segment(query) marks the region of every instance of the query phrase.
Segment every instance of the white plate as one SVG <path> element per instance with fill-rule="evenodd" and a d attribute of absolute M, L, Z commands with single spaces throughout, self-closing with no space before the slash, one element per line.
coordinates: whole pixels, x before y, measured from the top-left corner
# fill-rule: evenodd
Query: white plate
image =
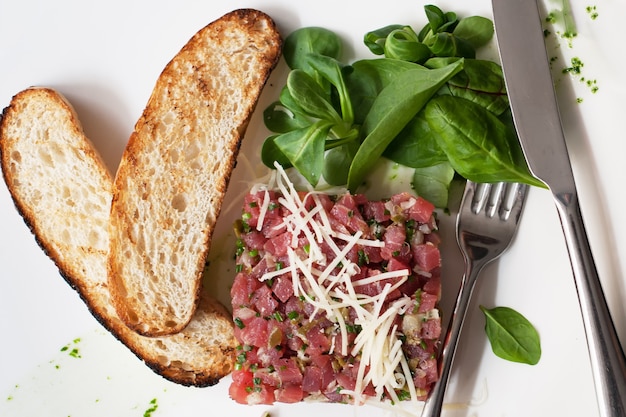
<path fill-rule="evenodd" d="M 307 2 L 247 0 L 217 3 L 182 0 L 85 2 L 77 0 L 38 1 L 26 0 L 0 3 L 0 106 L 7 106 L 13 94 L 33 84 L 57 88 L 74 104 L 87 132 L 114 171 L 123 148 L 162 68 L 197 30 L 226 12 L 239 7 L 256 7 L 272 15 L 285 35 L 300 26 L 317 25 L 337 31 L 346 41 L 345 60 L 369 56 L 361 40 L 366 31 L 393 23 L 406 23 L 418 28 L 424 23 L 423 2 L 411 0 L 386 2 L 321 0 Z M 336 416 L 352 413 L 359 416 L 384 415 L 383 411 L 370 407 L 353 408 L 343 405 L 303 404 L 247 407 L 234 404 L 227 396 L 228 377 L 214 387 L 198 389 L 176 386 L 153 373 L 99 326 L 38 246 L 14 208 L 5 185 L 1 185 L 0 198 L 0 416 L 148 416 L 154 398 L 157 408 L 153 416 L 237 415 L 258 417 L 267 409 L 275 416 Z M 459 350 L 447 398 L 446 416 L 597 416 L 595 398 L 575 289 L 557 216 L 548 192 L 533 188 L 514 247 L 497 263 L 488 268 L 478 285 Z M 585 3 L 572 1 L 579 34 L 569 45 L 553 33 L 548 39 L 550 55 L 558 58 L 553 65 L 564 124 L 592 246 L 605 289 L 620 335 L 626 340 L 626 312 L 623 300 L 626 295 L 626 223 L 621 208 L 626 205 L 624 193 L 626 142 L 623 137 L 623 106 L 626 96 L 620 70 L 625 69 L 624 54 L 615 49 L 614 32 L 626 7 L 615 0 L 598 2 L 594 20 Z M 478 304 L 510 306 L 525 314 L 541 333 L 543 355 L 537 367 L 510 363 L 494 357 L 487 343 Z M 444 309 L 451 304 L 462 266 L 453 238 L 452 217 L 444 218 L 442 226 L 445 238 Z M 254 174 L 241 162 L 235 173 L 217 239 L 227 239 L 228 217 L 238 214 L 236 199 Z M 491 15 L 489 0 L 442 0 L 433 3 L 462 14 Z M 242 152 L 254 162 L 258 144 L 266 134 L 257 111 L 250 125 Z M 258 109 L 274 99 L 285 80 L 286 69 L 282 63 L 271 77 Z M 580 77 L 560 73 L 575 56 L 584 62 Z M 230 256 L 227 248 L 222 254 L 212 253 L 213 262 L 227 264 Z M 543 11 L 549 11 L 559 3 L 547 0 Z M 598 90 L 594 95 L 587 82 L 597 81 Z M 219 281 L 224 293 L 229 276 Z M 77 347 L 80 359 L 68 354 Z M 485 54 L 496 56 L 494 45 Z"/>

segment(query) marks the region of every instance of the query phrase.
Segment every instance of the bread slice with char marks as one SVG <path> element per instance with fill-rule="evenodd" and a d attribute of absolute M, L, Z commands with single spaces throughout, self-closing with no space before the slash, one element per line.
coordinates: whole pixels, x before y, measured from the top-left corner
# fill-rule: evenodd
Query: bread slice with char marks
<path fill-rule="evenodd" d="M 203 386 L 212 385 L 233 369 L 235 346 L 231 316 L 220 303 L 204 294 L 188 326 L 176 335 L 151 338 L 142 336 L 127 327 L 118 316 L 112 303 L 107 280 L 107 264 L 109 245 L 108 227 L 113 185 L 112 177 L 88 138 L 84 134 L 74 110 L 64 97 L 54 90 L 45 88 L 29 88 L 15 95 L 8 107 L 4 109 L 0 123 L 0 158 L 3 176 L 16 207 L 44 251 L 55 263 L 70 286 L 75 289 L 98 321 L 138 357 L 157 373 L 174 382 L 185 385 Z"/>
<path fill-rule="evenodd" d="M 109 285 L 118 314 L 127 325 L 139 333 L 150 336 L 174 334 L 184 329 L 193 315 L 201 286 L 202 274 L 212 235 L 242 138 L 263 87 L 280 56 L 282 41 L 275 25 L 269 16 L 257 10 L 241 9 L 228 13 L 200 30 L 167 65 L 159 77 L 147 104 L 131 135 L 115 178 L 110 226 Z"/>

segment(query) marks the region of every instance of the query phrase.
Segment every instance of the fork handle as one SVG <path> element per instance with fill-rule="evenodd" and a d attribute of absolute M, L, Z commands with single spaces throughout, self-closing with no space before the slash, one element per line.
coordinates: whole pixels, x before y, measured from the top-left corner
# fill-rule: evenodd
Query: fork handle
<path fill-rule="evenodd" d="M 468 260 L 465 264 L 465 270 L 449 324 L 444 338 L 439 367 L 439 378 L 431 390 L 425 402 L 421 417 L 440 417 L 442 410 L 444 397 L 461 331 L 468 309 L 472 293 L 478 276 L 480 272 L 486 264 L 480 260 L 472 261 Z"/>
<path fill-rule="evenodd" d="M 583 320 L 600 414 L 601 417 L 626 417 L 626 361 L 602 288 L 593 258 L 583 221 L 576 193 L 555 193 L 554 197 L 561 222 L 569 255 Z"/>

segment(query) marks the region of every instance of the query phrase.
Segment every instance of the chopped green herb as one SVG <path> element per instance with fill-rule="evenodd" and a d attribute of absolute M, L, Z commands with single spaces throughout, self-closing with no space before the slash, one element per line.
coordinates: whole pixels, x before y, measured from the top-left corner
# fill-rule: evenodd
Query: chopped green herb
<path fill-rule="evenodd" d="M 236 248 L 236 253 L 235 251 L 236 256 L 239 256 L 244 252 L 245 248 L 245 244 L 242 239 L 238 239 L 235 244 Z"/>
<path fill-rule="evenodd" d="M 368 256 L 363 249 L 360 249 L 358 252 L 358 265 L 361 266 L 368 264 L 369 264 L 370 261 Z"/>
<path fill-rule="evenodd" d="M 235 325 L 239 328 L 242 329 L 246 326 L 245 325 L 242 320 L 238 317 L 237 316 L 234 320 Z"/>
<path fill-rule="evenodd" d="M 410 393 L 409 391 L 405 390 L 400 390 L 396 392 L 397 395 L 399 400 L 403 401 L 407 400 L 411 398 Z"/>
<path fill-rule="evenodd" d="M 595 6 L 588 6 L 587 5 L 586 10 L 588 14 L 592 20 L 596 20 L 598 18 L 597 7 Z"/>
<path fill-rule="evenodd" d="M 71 347 L 71 344 L 67 344 L 60 349 L 61 352 L 68 352 L 69 356 L 76 358 L 81 358 L 80 352 L 78 348 L 79 347 Z M 73 344 L 77 344 L 79 343 L 81 339 L 77 338 L 72 341 Z"/>
<path fill-rule="evenodd" d="M 287 313 L 287 317 L 291 320 L 295 320 L 298 319 L 299 315 L 300 314 L 296 311 L 291 311 Z"/>
<path fill-rule="evenodd" d="M 154 397 L 150 402 L 150 407 L 144 412 L 143 417 L 151 417 L 153 413 L 157 410 L 158 406 L 156 397 L 155 399 Z"/>

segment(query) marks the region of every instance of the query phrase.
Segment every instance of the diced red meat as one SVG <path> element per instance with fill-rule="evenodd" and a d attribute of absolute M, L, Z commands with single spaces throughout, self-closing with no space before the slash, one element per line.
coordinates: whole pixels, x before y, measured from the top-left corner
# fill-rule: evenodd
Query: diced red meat
<path fill-rule="evenodd" d="M 353 199 L 343 199 L 334 205 L 330 212 L 333 218 L 339 223 L 345 226 L 348 231 L 353 234 L 360 231 L 365 235 L 369 235 L 369 227 L 356 207 Z"/>
<path fill-rule="evenodd" d="M 268 321 L 260 317 L 254 317 L 242 330 L 240 335 L 242 344 L 247 345 L 259 347 L 263 347 L 267 345 L 268 341 Z"/>
<path fill-rule="evenodd" d="M 419 307 L 418 312 L 423 313 L 433 310 L 435 308 L 438 301 L 438 296 L 434 295 L 427 292 L 421 292 L 420 297 L 420 303 Z"/>
<path fill-rule="evenodd" d="M 310 330 L 306 332 L 306 337 L 309 342 L 306 348 L 305 353 L 312 356 L 317 356 L 326 353 L 330 350 L 331 345 L 331 341 L 328 335 L 324 333 L 323 329 L 318 326 L 313 326 Z"/>
<path fill-rule="evenodd" d="M 296 277 L 300 285 L 295 293 L 290 263 L 294 254 L 304 262 L 309 262 L 309 244 L 319 245 L 324 256 L 311 264 L 321 271 L 335 259 L 335 248 L 347 248 L 345 256 L 330 273 L 337 274 L 350 270 L 348 278 L 331 276 L 326 278 L 329 286 L 325 291 L 349 291 L 377 299 L 387 285 L 396 285 L 404 277 L 376 278 L 383 272 L 407 271 L 407 281 L 386 295 L 381 311 L 386 311 L 391 303 L 404 297 L 415 297 L 415 308 L 404 315 L 420 321 L 408 325 L 402 349 L 410 365 L 419 395 L 424 396 L 437 377 L 437 358 L 438 340 L 441 334 L 441 320 L 428 312 L 437 308 L 441 290 L 439 240 L 432 204 L 409 193 L 400 193 L 385 201 L 370 201 L 363 195 L 341 195 L 335 199 L 325 194 L 298 192 L 307 210 L 323 208 L 312 217 L 319 222 L 327 218 L 334 232 L 349 235 L 362 232 L 362 238 L 379 239 L 383 247 L 356 245 L 349 247 L 343 238 L 310 242 L 305 233 L 298 233 L 294 243 L 290 230 L 297 230 L 298 226 L 289 228 L 285 219 L 290 212 L 278 203 L 278 193 L 261 191 L 245 197 L 237 260 L 238 268 L 231 290 L 235 335 L 240 344 L 229 394 L 236 401 L 243 404 L 270 404 L 276 401 L 287 403 L 298 402 L 312 394 L 323 394 L 329 401 L 348 402 L 352 399 L 340 390 L 355 390 L 360 358 L 341 355 L 344 336 L 350 353 L 361 328 L 356 321 L 361 317 L 353 307 L 342 307 L 346 333 L 339 330 L 339 324 L 326 316 L 326 310 L 311 302 L 318 296 L 309 280 L 316 280 L 317 276 L 307 278 L 300 272 Z M 370 382 L 363 389 L 362 395 L 375 396 L 376 391 Z M 405 320 L 399 316 L 394 318 L 398 333 L 402 334 Z M 261 218 L 261 210 L 267 199 L 270 203 Z M 285 274 L 276 275 L 284 267 Z"/>
<path fill-rule="evenodd" d="M 423 244 L 413 247 L 413 257 L 416 263 L 421 270 L 426 271 L 430 271 L 437 267 L 441 266 L 441 260 L 439 248 L 431 244 Z"/>
<path fill-rule="evenodd" d="M 280 302 L 285 303 L 294 295 L 293 284 L 290 276 L 284 274 L 276 277 L 273 281 L 272 287 L 272 291 L 277 298 L 278 298 Z"/>
<path fill-rule="evenodd" d="M 386 260 L 389 260 L 404 254 L 410 249 L 408 245 L 405 244 L 406 236 L 405 226 L 393 224 L 387 228 L 383 240 L 385 244 L 381 251 L 381 257 Z"/>
<path fill-rule="evenodd" d="M 276 257 L 280 257 L 286 255 L 291 244 L 292 238 L 291 233 L 287 232 L 283 232 L 266 240 L 264 244 L 263 249 Z"/>
<path fill-rule="evenodd" d="M 417 197 L 415 203 L 407 209 L 407 214 L 408 218 L 422 223 L 428 223 L 434 211 L 435 207 L 433 204 L 421 197 Z"/>
<path fill-rule="evenodd" d="M 286 384 L 275 390 L 276 401 L 286 403 L 296 403 L 302 401 L 304 396 L 303 387 L 299 384 Z"/>
<path fill-rule="evenodd" d="M 252 295 L 250 301 L 254 306 L 259 313 L 264 317 L 270 316 L 274 312 L 278 306 L 278 301 L 273 297 L 271 289 L 266 285 L 264 284 L 255 291 Z"/>
<path fill-rule="evenodd" d="M 235 278 L 231 290 L 231 298 L 233 307 L 245 306 L 250 304 L 250 298 L 257 288 L 261 287 L 263 284 L 250 275 L 243 273 L 238 273 Z"/>
<path fill-rule="evenodd" d="M 438 339 L 441 334 L 441 324 L 440 320 L 436 319 L 429 319 L 422 324 L 421 335 L 423 339 Z"/>
<path fill-rule="evenodd" d="M 294 358 L 289 359 L 285 358 L 281 358 L 273 362 L 274 369 L 277 375 L 281 385 L 292 384 L 301 384 L 303 379 L 303 375 L 296 362 Z"/>
<path fill-rule="evenodd" d="M 378 223 L 382 223 L 386 222 L 390 220 L 390 214 L 386 207 L 384 202 L 380 201 L 369 201 L 363 204 L 363 213 L 364 217 L 368 219 L 372 219 Z"/>
<path fill-rule="evenodd" d="M 322 373 L 322 369 L 315 365 L 310 365 L 306 367 L 305 366 L 302 384 L 302 388 L 304 392 L 311 393 L 316 393 L 321 391 L 322 387 L 322 379 L 323 375 Z"/>
<path fill-rule="evenodd" d="M 439 299 L 441 295 L 441 280 L 439 274 L 432 274 L 432 276 L 425 282 L 423 286 L 423 290 L 428 293 L 435 295 Z"/>

